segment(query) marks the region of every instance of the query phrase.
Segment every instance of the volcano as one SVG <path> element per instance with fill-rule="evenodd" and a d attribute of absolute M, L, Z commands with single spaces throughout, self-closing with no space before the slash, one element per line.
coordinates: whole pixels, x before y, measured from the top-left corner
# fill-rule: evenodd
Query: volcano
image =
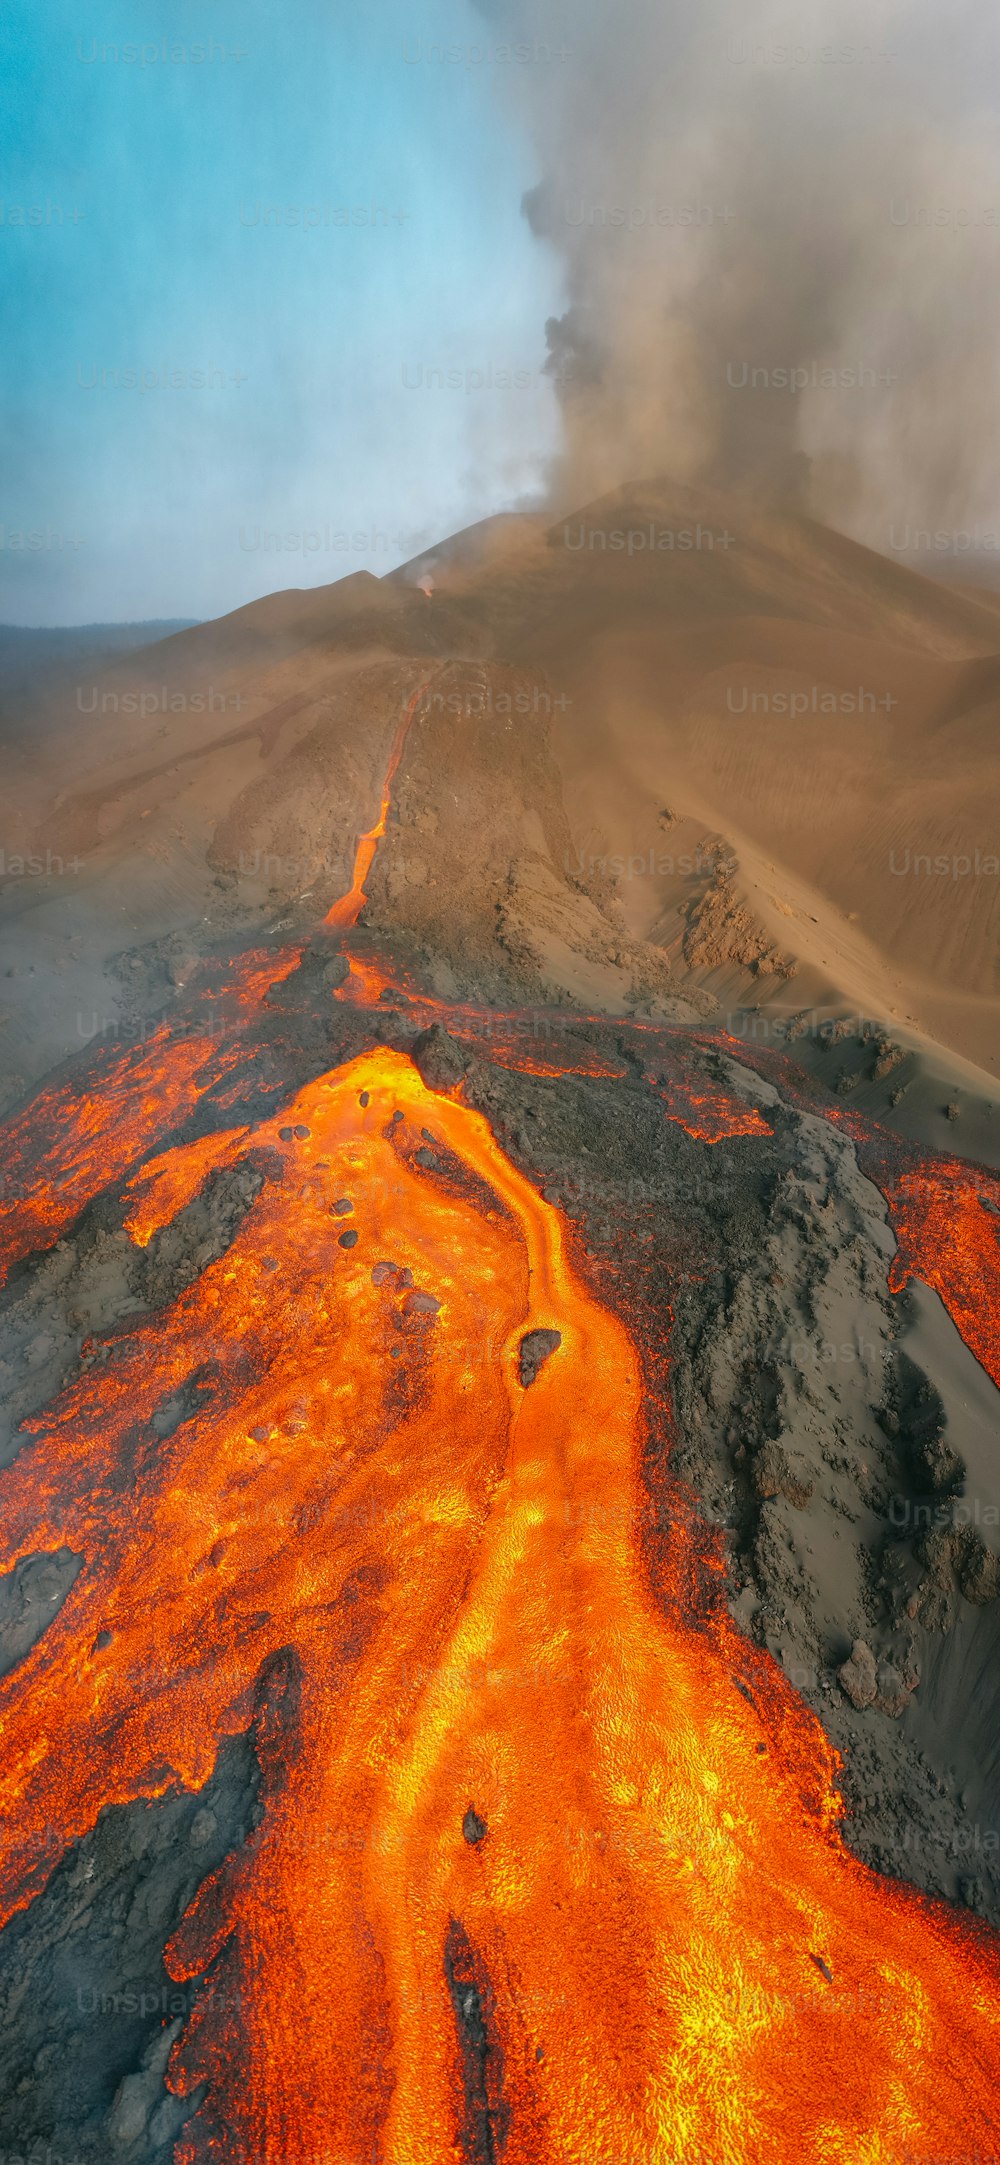
<path fill-rule="evenodd" d="M 0 1655 L 0 2145 L 6 2155 L 165 2165 L 788 2165 L 993 2155 L 1000 2051 L 1000 1276 L 991 794 L 998 617 L 990 601 L 934 586 L 819 527 L 656 483 L 567 518 L 489 521 L 392 576 L 277 596 L 119 660 L 88 688 L 50 681 L 12 755 L 12 839 L 0 909 L 19 939 L 4 1043 Z"/>

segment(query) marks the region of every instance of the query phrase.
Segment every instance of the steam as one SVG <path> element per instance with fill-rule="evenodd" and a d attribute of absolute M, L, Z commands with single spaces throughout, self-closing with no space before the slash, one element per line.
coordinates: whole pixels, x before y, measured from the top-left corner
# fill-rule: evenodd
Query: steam
<path fill-rule="evenodd" d="M 961 0 L 948 11 L 927 0 L 807 0 L 794 19 L 757 0 L 488 0 L 478 0 L 493 33 L 523 40 L 533 57 L 502 69 L 535 138 L 541 178 L 522 206 L 536 236 L 564 261 L 568 307 L 547 325 L 548 367 L 562 396 L 567 452 L 557 492 L 579 501 L 621 481 L 666 471 L 682 481 L 753 487 L 830 519 L 886 550 L 911 530 L 1000 522 L 1000 459 L 995 430 L 1000 319 L 1000 148 L 988 100 L 1000 35 L 986 0 Z"/>

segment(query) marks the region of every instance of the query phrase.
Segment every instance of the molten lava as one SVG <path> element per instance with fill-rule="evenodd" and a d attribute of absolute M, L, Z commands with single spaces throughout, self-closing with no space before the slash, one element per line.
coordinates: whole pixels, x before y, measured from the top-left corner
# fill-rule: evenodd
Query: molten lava
<path fill-rule="evenodd" d="M 93 1064 L 88 1095 L 72 1082 L 47 1088 L 3 1133 L 6 1185 L 13 1185 L 23 1167 L 19 1193 L 0 1201 L 0 1284 L 14 1263 L 54 1240 L 94 1195 L 124 1173 L 145 1148 L 192 1112 L 223 1056 L 219 1044 L 207 1037 L 176 1040 L 165 1025 L 147 1047 L 129 1047 Z"/>
<path fill-rule="evenodd" d="M 918 1149 L 854 1110 L 820 1101 L 807 1077 L 776 1055 L 724 1033 L 715 1040 L 701 1032 L 697 1041 L 706 1046 L 723 1043 L 733 1056 L 778 1083 L 786 1100 L 814 1115 L 819 1114 L 851 1136 L 863 1171 L 882 1192 L 899 1246 L 887 1280 L 891 1291 L 900 1291 L 915 1276 L 937 1292 L 962 1337 L 992 1381 L 1000 1388 L 1000 1174 L 974 1162 Z"/>
<path fill-rule="evenodd" d="M 667 1107 L 667 1117 L 681 1126 L 694 1138 L 714 1144 L 724 1140 L 773 1134 L 773 1130 L 759 1111 L 707 1079 L 693 1077 L 679 1066 L 674 1072 L 647 1078 L 662 1097 Z"/>
<path fill-rule="evenodd" d="M 415 691 L 402 714 L 391 747 L 383 785 L 378 818 L 358 839 L 351 888 L 335 902 L 324 921 L 329 929 L 347 929 L 355 925 L 367 898 L 364 891 L 364 882 L 371 868 L 380 839 L 384 836 L 391 803 L 391 791 L 415 713 L 429 686 L 429 679 Z"/>
<path fill-rule="evenodd" d="M 167 1957 L 175 1979 L 213 1978 L 171 2068 L 178 2090 L 209 2080 L 210 2104 L 176 2154 L 290 2165 L 330 2154 L 415 2165 L 474 2155 L 473 2121 L 512 2165 L 753 2158 L 889 2160 L 909 2144 L 940 2152 L 989 2126 L 1000 2048 L 997 1964 L 940 1911 L 865 1871 L 839 1841 L 830 1748 L 771 1662 L 745 1648 L 720 1605 L 694 1629 L 670 1580 L 654 1596 L 636 1541 L 642 1426 L 640 1367 L 624 1327 L 589 1295 L 573 1267 L 562 1218 L 507 1161 L 479 1114 L 427 1090 L 404 1055 L 380 1049 L 317 1081 L 247 1138 L 281 1157 L 228 1252 L 162 1314 L 111 1345 L 29 1429 L 34 1439 L 0 1481 L 9 1560 L 68 1543 L 88 1560 L 48 1633 L 3 1688 L 3 1914 L 23 1903 L 104 1805 L 207 1781 L 221 1735 L 245 1727 L 263 1673 L 264 1823 L 194 1904 Z M 198 1144 L 169 1155 L 145 1189 L 144 1239 L 206 1178 L 213 1154 Z M 158 1406 L 208 1363 L 205 1403 L 153 1450 L 146 1440 Z M 530 1389 L 519 1381 L 520 1341 L 536 1329 L 560 1334 Z M 214 1138 L 220 1163 L 242 1147 L 232 1133 Z M 426 1129 L 449 1171 L 427 1167 Z M 455 1165 L 477 1177 L 466 1198 Z"/>
<path fill-rule="evenodd" d="M 120 1179 L 155 1142 L 185 1121 L 211 1086 L 238 1062 L 241 1028 L 266 1000 L 266 994 L 290 974 L 300 959 L 299 950 L 270 953 L 253 950 L 231 965 L 220 988 L 208 981 L 201 987 L 199 1021 L 192 1033 L 163 1022 L 144 1043 L 98 1048 L 69 1079 L 48 1087 L 0 1131 L 0 1155 L 5 1193 L 0 1199 L 0 1286 L 14 1264 L 58 1237 L 93 1197 Z M 208 1008 L 212 1018 L 207 1024 L 201 1011 Z"/>
<path fill-rule="evenodd" d="M 957 1159 L 938 1158 L 930 1164 L 875 1177 L 884 1188 L 899 1246 L 889 1276 L 890 1289 L 897 1292 L 915 1275 L 938 1292 L 967 1345 L 995 1384 L 1000 1388 L 1000 1176 Z"/>
<path fill-rule="evenodd" d="M 170 1039 L 90 1070 L 91 1096 L 50 1093 L 13 1131 L 23 1164 L 35 1137 L 49 1138 L 8 1219 L 16 1254 L 44 1245 L 102 1189 L 122 1182 L 130 1237 L 144 1246 L 220 1172 L 253 1154 L 260 1185 L 229 1247 L 160 1313 L 125 1327 L 26 1429 L 25 1447 L 0 1478 L 7 1562 L 69 1546 L 85 1563 L 44 1636 L 0 1687 L 0 1914 L 24 1907 L 105 1806 L 206 1785 L 223 1736 L 251 1728 L 262 1773 L 260 1825 L 197 1897 L 166 1952 L 170 1974 L 198 1991 L 168 2077 L 178 2093 L 207 2092 L 174 2153 L 182 2165 L 835 2165 L 953 2157 L 996 2128 L 1000 2041 L 997 1939 L 861 1866 L 841 1841 L 835 1755 L 773 1660 L 742 1641 L 725 1608 L 722 1560 L 676 1490 L 676 1525 L 650 1536 L 643 1479 L 644 1405 L 639 1348 L 585 1284 L 568 1222 L 507 1159 L 480 1113 L 426 1086 L 403 1052 L 377 1047 L 311 1081 L 268 1118 L 164 1147 L 239 1050 L 246 1017 L 298 958 L 287 954 L 236 971 L 228 1041 Z M 969 1170 L 942 1160 L 899 1175 L 897 1280 L 918 1267 L 989 1353 L 997 1291 L 995 1222 L 968 1201 Z M 772 1130 L 665 1042 L 657 1087 L 671 1117 L 707 1142 Z M 509 1018 L 498 1056 L 539 1073 L 623 1073 L 593 1048 L 543 1050 Z M 352 888 L 326 922 L 354 926 L 419 692 L 395 735 L 378 821 L 359 842 Z M 348 999 L 382 989 L 376 966 L 354 959 Z M 424 1001 L 459 1034 L 475 1034 L 475 1011 Z M 156 1416 L 184 1389 L 188 1412 L 166 1432 Z"/>

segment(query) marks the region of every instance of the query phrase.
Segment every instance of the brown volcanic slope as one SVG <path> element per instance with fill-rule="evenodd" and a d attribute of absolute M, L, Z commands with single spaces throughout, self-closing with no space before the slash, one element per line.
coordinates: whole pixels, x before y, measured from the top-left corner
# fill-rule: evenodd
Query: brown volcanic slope
<path fill-rule="evenodd" d="M 631 931 L 678 947 L 682 881 L 647 868 L 684 857 L 708 830 L 723 836 L 739 859 L 738 889 L 771 939 L 798 962 L 793 1004 L 844 997 L 866 1015 L 907 1021 L 983 1065 L 995 1066 L 1000 918 L 1000 764 L 996 728 L 1000 665 L 997 617 L 990 603 L 939 587 L 812 523 L 755 514 L 743 504 L 657 487 L 621 492 L 529 537 L 500 527 L 492 560 L 437 570 L 436 609 L 451 608 L 471 630 L 489 621 L 514 660 L 545 672 L 568 701 L 554 716 L 554 740 L 576 845 L 587 864 L 607 851 L 626 861 L 622 892 Z M 729 1002 L 751 989 L 721 969 L 707 980 Z M 714 947 L 689 935 L 687 947 L 702 983 Z M 662 808 L 680 816 L 663 833 Z"/>
<path fill-rule="evenodd" d="M 994 714 L 1000 683 L 1000 625 L 989 603 L 935 585 L 815 525 L 659 484 L 622 491 L 564 520 L 497 519 L 440 547 L 429 602 L 405 572 L 278 594 L 125 659 L 99 681 L 53 693 L 11 761 L 0 922 L 17 920 L 19 958 L 3 1042 L 7 1093 L 122 1010 L 120 953 L 170 934 L 163 961 L 176 982 L 189 948 L 277 909 L 310 918 L 341 889 L 358 827 L 368 824 L 401 703 L 426 681 L 371 887 L 371 921 L 411 938 L 446 990 L 491 988 L 513 967 L 547 997 L 680 1014 L 740 1000 L 799 1007 L 824 999 L 921 1031 L 984 1066 L 996 1065 L 998 777 Z M 17 855 L 32 852 L 37 870 L 18 880 Z"/>

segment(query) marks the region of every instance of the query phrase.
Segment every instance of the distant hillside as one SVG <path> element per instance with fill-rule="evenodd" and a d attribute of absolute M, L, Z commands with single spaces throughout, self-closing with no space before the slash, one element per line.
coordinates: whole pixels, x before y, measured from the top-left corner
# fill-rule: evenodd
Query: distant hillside
<path fill-rule="evenodd" d="M 37 627 L 0 624 L 0 714 L 32 697 L 38 687 L 79 667 L 85 661 L 88 665 L 108 663 L 120 655 L 151 644 L 178 631 L 190 629 L 198 620 L 179 619 L 118 623 L 100 623 L 61 627 Z"/>

